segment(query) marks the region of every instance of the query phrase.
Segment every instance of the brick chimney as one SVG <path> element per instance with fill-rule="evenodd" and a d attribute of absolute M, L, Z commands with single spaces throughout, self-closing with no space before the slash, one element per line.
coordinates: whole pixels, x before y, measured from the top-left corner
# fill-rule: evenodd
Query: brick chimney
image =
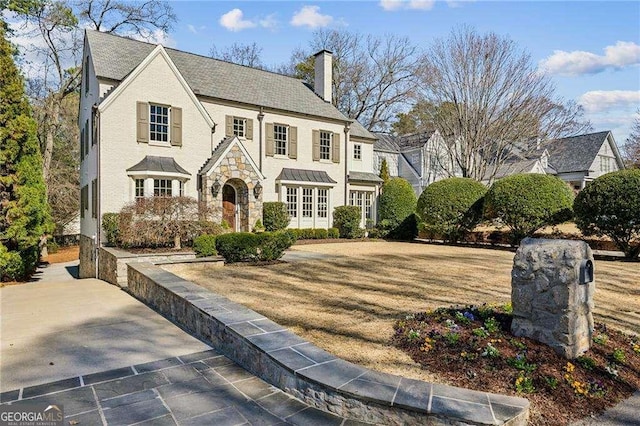
<path fill-rule="evenodd" d="M 332 103 L 332 52 L 326 50 L 322 50 L 314 55 L 315 59 L 314 74 L 315 72 L 314 85 L 314 92 L 326 102 Z"/>

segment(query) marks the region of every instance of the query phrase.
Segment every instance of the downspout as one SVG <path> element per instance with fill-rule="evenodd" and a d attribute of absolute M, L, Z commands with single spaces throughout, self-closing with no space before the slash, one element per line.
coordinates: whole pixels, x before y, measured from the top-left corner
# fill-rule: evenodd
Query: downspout
<path fill-rule="evenodd" d="M 101 123 L 100 116 L 97 104 L 92 107 L 95 112 L 94 118 L 97 122 L 97 126 L 95 146 L 96 152 L 96 204 L 97 216 L 96 220 L 97 224 L 96 237 L 95 260 L 95 278 L 98 278 L 99 268 L 99 250 L 101 246 L 101 178 L 100 180 L 101 173 L 100 162 L 101 142 L 100 144 L 101 136 Z M 92 123 L 92 128 L 96 124 Z M 93 138 L 93 131 L 92 136 Z"/>
<path fill-rule="evenodd" d="M 350 126 L 348 121 L 344 126 L 345 142 L 345 170 L 344 177 L 345 175 L 344 184 L 344 206 L 348 205 L 348 165 L 349 151 L 348 146 L 349 138 L 349 134 Z"/>
<path fill-rule="evenodd" d="M 259 169 L 262 174 L 263 151 L 263 129 L 262 131 L 263 126 L 262 125 L 264 117 L 263 107 L 261 105 L 259 112 L 258 116 L 257 116 L 259 124 Z"/>

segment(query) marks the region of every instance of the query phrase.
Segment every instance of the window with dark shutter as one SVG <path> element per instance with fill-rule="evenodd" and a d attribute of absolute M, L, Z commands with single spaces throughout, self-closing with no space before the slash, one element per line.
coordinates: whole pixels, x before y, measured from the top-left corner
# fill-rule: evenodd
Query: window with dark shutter
<path fill-rule="evenodd" d="M 182 109 L 178 107 L 171 107 L 171 137 L 170 142 L 172 146 L 182 146 Z"/>
<path fill-rule="evenodd" d="M 340 162 L 340 135 L 339 133 L 335 133 L 333 134 L 332 155 L 332 160 L 335 164 Z"/>
<path fill-rule="evenodd" d="M 265 156 L 274 156 L 275 150 L 274 126 L 273 123 L 266 123 L 265 128 L 265 137 L 266 141 L 265 146 Z"/>
<path fill-rule="evenodd" d="M 289 146 L 288 155 L 290 159 L 297 159 L 297 127 L 290 126 L 289 129 Z"/>

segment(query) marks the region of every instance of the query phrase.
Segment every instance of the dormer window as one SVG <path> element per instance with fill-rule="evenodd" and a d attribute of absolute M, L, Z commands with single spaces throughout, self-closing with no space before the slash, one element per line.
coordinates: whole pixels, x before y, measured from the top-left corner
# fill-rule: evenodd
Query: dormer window
<path fill-rule="evenodd" d="M 233 130 L 234 134 L 240 138 L 245 138 L 246 130 L 246 119 L 242 118 L 234 117 L 233 120 Z"/>

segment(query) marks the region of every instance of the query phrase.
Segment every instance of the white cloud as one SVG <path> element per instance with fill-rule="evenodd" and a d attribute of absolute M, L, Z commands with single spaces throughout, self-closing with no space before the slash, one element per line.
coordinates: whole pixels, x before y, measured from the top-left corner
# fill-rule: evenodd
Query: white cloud
<path fill-rule="evenodd" d="M 598 55 L 591 52 L 581 51 L 565 52 L 567 51 L 557 50 L 549 57 L 540 61 L 540 68 L 552 74 L 571 76 L 600 73 L 608 69 L 620 69 L 627 66 L 631 66 L 640 64 L 640 46 L 634 42 L 617 41 L 615 45 L 604 47 L 604 55 Z"/>
<path fill-rule="evenodd" d="M 244 29 L 256 27 L 257 25 L 254 21 L 243 19 L 243 13 L 240 9 L 236 8 L 219 17 L 219 24 L 228 30 L 236 32 Z"/>
<path fill-rule="evenodd" d="M 187 24 L 187 28 L 189 31 L 190 32 L 194 34 L 198 34 L 201 31 L 206 29 L 206 26 L 202 25 L 203 26 L 196 27 L 196 26 L 191 24 Z"/>
<path fill-rule="evenodd" d="M 300 27 L 305 26 L 312 29 L 321 27 L 325 27 L 331 24 L 334 20 L 332 16 L 328 15 L 323 15 L 318 11 L 320 10 L 319 6 L 305 6 L 294 14 L 290 22 L 292 26 Z"/>
<path fill-rule="evenodd" d="M 276 14 L 271 14 L 259 20 L 259 25 L 264 28 L 273 30 L 277 29 L 278 25 L 278 22 L 276 18 Z"/>
<path fill-rule="evenodd" d="M 640 107 L 640 91 L 625 91 L 621 90 L 607 91 L 596 90 L 598 91 L 590 91 L 585 93 L 579 97 L 578 102 L 584 107 L 587 112 L 593 113 L 605 111 L 616 108 L 624 109 Z"/>
<path fill-rule="evenodd" d="M 420 10 L 431 10 L 435 4 L 435 0 L 380 0 L 379 4 L 384 10 L 389 11 L 393 11 L 405 9 Z"/>

